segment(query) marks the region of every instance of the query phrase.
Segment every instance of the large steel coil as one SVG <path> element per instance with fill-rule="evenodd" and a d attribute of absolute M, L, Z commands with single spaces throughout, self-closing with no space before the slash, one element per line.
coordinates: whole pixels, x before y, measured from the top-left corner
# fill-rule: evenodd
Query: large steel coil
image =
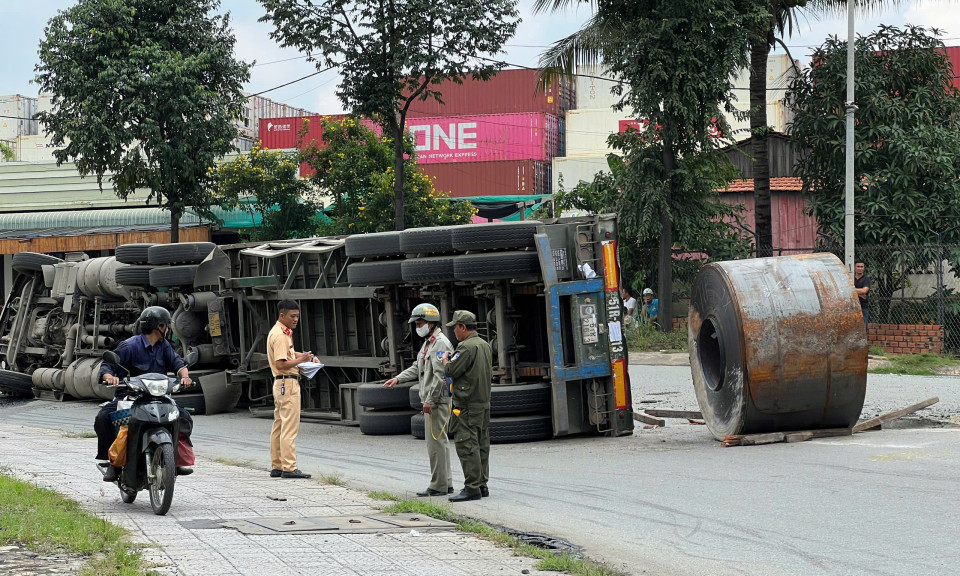
<path fill-rule="evenodd" d="M 718 440 L 730 435 L 797 430 L 843 428 L 857 423 L 865 397 L 868 347 L 863 319 L 851 276 L 837 257 L 829 253 L 711 263 L 703 268 L 696 280 L 691 298 L 688 323 L 690 361 L 696 395 L 707 427 Z"/>

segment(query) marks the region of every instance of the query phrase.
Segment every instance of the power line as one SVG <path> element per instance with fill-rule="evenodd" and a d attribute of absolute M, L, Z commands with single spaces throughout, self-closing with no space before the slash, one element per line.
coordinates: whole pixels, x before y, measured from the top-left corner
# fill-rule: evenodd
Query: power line
<path fill-rule="evenodd" d="M 310 74 L 289 82 L 249 95 L 248 97 L 252 97 L 257 96 L 294 84 L 302 81 L 309 78 L 323 73 L 333 69 L 336 66 L 331 66 L 326 68 Z"/>

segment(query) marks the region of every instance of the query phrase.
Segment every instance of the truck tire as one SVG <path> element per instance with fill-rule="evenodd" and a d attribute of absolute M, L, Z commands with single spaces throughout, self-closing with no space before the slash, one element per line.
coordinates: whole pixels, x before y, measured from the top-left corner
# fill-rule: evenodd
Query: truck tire
<path fill-rule="evenodd" d="M 169 266 L 162 266 L 154 268 L 149 272 L 150 285 L 159 288 L 192 285 L 196 276 L 198 265 L 194 264 L 189 265 Z"/>
<path fill-rule="evenodd" d="M 446 226 L 423 228 L 415 228 L 402 231 L 400 235 L 400 250 L 407 254 L 423 254 L 443 252 L 450 252 L 454 250 L 452 239 L 452 231 L 464 225 Z"/>
<path fill-rule="evenodd" d="M 403 281 L 401 269 L 402 260 L 391 260 L 389 261 L 383 261 L 363 262 L 350 264 L 347 269 L 347 275 L 348 283 L 360 285 L 378 285 L 399 283 Z"/>
<path fill-rule="evenodd" d="M 0 370 L 0 392 L 19 397 L 33 397 L 32 389 L 33 387 L 32 380 L 32 376 L 8 370 Z"/>
<path fill-rule="evenodd" d="M 549 411 L 551 404 L 551 385 L 546 381 L 526 384 L 497 386 L 493 386 L 491 390 L 491 416 L 544 412 Z"/>
<path fill-rule="evenodd" d="M 371 257 L 394 256 L 401 255 L 400 242 L 400 238 L 401 232 L 397 231 L 390 232 L 358 234 L 350 236 L 345 240 L 345 252 L 347 256 L 354 257 Z"/>
<path fill-rule="evenodd" d="M 25 273 L 42 271 L 42 265 L 53 265 L 64 261 L 62 259 L 45 254 L 29 252 L 20 252 L 13 255 L 12 260 L 12 270 Z"/>
<path fill-rule="evenodd" d="M 454 269 L 455 256 L 442 256 L 441 257 L 409 259 L 402 261 L 402 277 L 404 282 L 440 282 L 451 281 L 455 280 Z"/>
<path fill-rule="evenodd" d="M 153 265 L 176 264 L 193 264 L 202 262 L 204 258 L 212 252 L 216 245 L 210 242 L 189 242 L 187 243 L 165 244 L 154 245 L 148 249 L 148 262 Z"/>
<path fill-rule="evenodd" d="M 116 270 L 116 280 L 118 284 L 123 286 L 140 287 L 150 286 L 150 271 L 155 267 L 144 265 L 129 265 Z"/>
<path fill-rule="evenodd" d="M 503 279 L 527 276 L 540 276 L 541 270 L 538 253 L 533 251 L 515 251 L 465 255 L 454 257 L 454 275 L 457 280 L 474 280 Z"/>
<path fill-rule="evenodd" d="M 425 439 L 425 415 L 421 413 L 415 414 L 411 417 L 410 425 L 411 427 L 411 434 L 414 438 L 421 439 Z"/>
<path fill-rule="evenodd" d="M 534 235 L 540 222 L 536 221 L 524 221 L 522 222 L 507 222 L 471 225 L 460 227 L 452 231 L 453 248 L 459 251 L 489 249 L 534 247 Z"/>
<path fill-rule="evenodd" d="M 409 408 L 409 394 L 408 390 L 412 387 L 413 383 L 401 383 L 396 385 L 393 389 L 385 388 L 379 383 L 360 384 L 357 389 L 357 400 L 359 405 L 367 408 L 384 409 L 405 409 Z"/>
<path fill-rule="evenodd" d="M 191 393 L 179 394 L 173 397 L 177 404 L 182 409 L 186 409 L 188 408 L 193 409 L 193 415 L 201 415 L 205 414 L 205 398 L 202 392 L 200 393 Z"/>
<path fill-rule="evenodd" d="M 149 243 L 135 243 L 131 244 L 120 245 L 116 248 L 115 255 L 117 261 L 125 264 L 142 265 L 148 264 L 149 259 L 148 250 L 155 244 Z"/>
<path fill-rule="evenodd" d="M 411 417 L 416 413 L 412 410 L 406 409 L 400 410 L 379 410 L 360 412 L 358 415 L 358 422 L 361 433 L 369 435 L 386 435 L 407 434 L 411 434 Z"/>
<path fill-rule="evenodd" d="M 505 443 L 531 441 L 551 438 L 553 434 L 551 415 L 528 415 L 523 416 L 491 417 L 490 426 L 490 443 Z"/>
<path fill-rule="evenodd" d="M 410 408 L 418 411 L 422 410 L 422 404 L 420 400 L 419 390 L 420 392 L 419 384 L 415 384 L 410 387 L 408 392 L 409 398 L 409 404 Z"/>

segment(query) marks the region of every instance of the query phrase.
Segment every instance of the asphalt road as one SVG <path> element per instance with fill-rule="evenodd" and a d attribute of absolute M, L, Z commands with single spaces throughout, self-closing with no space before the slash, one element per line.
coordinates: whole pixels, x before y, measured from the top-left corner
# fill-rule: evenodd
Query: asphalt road
<path fill-rule="evenodd" d="M 638 429 L 631 438 L 573 438 L 492 447 L 490 499 L 456 505 L 459 512 L 511 528 L 561 537 L 582 548 L 585 554 L 630 574 L 683 575 L 884 575 L 897 576 L 960 573 L 960 546 L 957 542 L 960 509 L 960 382 L 958 378 L 870 375 L 864 419 L 938 395 L 940 403 L 879 432 L 793 444 L 722 448 L 704 427 L 669 419 L 665 428 Z M 299 467 L 315 474 L 339 474 L 352 488 L 384 490 L 409 496 L 427 484 L 427 459 L 423 443 L 410 437 L 368 437 L 354 428 L 304 422 L 298 442 Z M 268 469 L 269 421 L 238 413 L 198 418 L 194 438 L 198 457 L 236 460 Z M 636 407 L 697 409 L 687 367 L 631 366 Z M 95 407 L 91 403 L 0 403 L 2 421 L 80 432 L 91 428 Z"/>

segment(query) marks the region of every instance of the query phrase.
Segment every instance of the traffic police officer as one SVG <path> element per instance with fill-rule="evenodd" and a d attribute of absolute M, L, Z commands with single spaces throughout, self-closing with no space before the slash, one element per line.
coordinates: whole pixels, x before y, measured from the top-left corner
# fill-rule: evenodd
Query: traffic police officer
<path fill-rule="evenodd" d="M 426 432 L 425 436 L 431 472 L 431 481 L 426 490 L 416 493 L 422 497 L 446 495 L 453 493 L 449 446 L 446 429 L 450 416 L 451 404 L 449 388 L 446 384 L 441 356 L 453 350 L 452 345 L 442 331 L 439 310 L 431 304 L 423 303 L 414 308 L 408 322 L 415 325 L 416 333 L 425 340 L 413 365 L 383 384 L 388 388 L 393 388 L 398 382 L 419 381 L 419 396 L 425 416 Z"/>
<path fill-rule="evenodd" d="M 453 404 L 455 418 L 454 439 L 465 479 L 465 486 L 460 493 L 448 499 L 452 502 L 476 500 L 489 495 L 487 484 L 489 476 L 490 416 L 490 406 L 492 379 L 492 351 L 490 345 L 476 333 L 477 318 L 473 313 L 465 310 L 456 310 L 448 326 L 452 326 L 459 343 L 454 355 L 446 353 L 441 360 L 445 370 L 445 375 L 452 378 Z"/>

